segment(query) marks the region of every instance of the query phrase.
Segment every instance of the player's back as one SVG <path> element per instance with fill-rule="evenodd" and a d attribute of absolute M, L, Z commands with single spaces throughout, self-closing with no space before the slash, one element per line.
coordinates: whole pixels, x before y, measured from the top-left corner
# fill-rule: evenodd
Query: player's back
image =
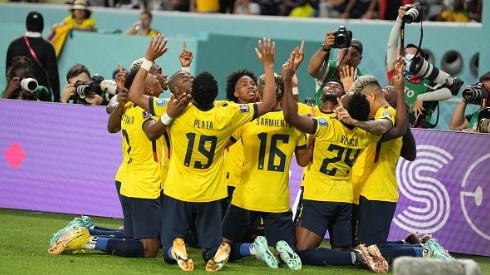
<path fill-rule="evenodd" d="M 286 122 L 284 118 L 283 112 L 279 110 L 268 113 L 242 126 L 235 132 L 234 136 L 238 141 L 242 143 L 245 160 L 243 168 L 241 184 L 236 189 L 233 196 L 232 204 L 250 210 L 279 213 L 289 210 L 289 169 L 295 149 L 306 148 L 306 144 L 305 135 Z"/>
<path fill-rule="evenodd" d="M 164 191 L 166 195 L 180 200 L 192 202 L 207 202 L 224 198 L 227 194 L 223 174 L 224 169 L 223 160 L 223 154 L 225 146 L 234 130 L 239 126 L 252 120 L 256 113 L 256 104 L 229 104 L 217 106 L 205 111 L 201 110 L 191 104 L 182 115 L 174 120 L 168 129 L 171 142 L 171 159 Z"/>

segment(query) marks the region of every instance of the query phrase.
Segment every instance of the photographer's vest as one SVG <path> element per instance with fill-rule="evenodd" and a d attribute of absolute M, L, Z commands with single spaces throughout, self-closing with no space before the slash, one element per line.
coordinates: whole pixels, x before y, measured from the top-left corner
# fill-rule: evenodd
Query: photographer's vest
<path fill-rule="evenodd" d="M 337 60 L 329 60 L 328 63 L 328 69 L 327 74 L 325 78 L 320 86 L 316 91 L 315 96 L 315 104 L 319 106 L 322 104 L 322 93 L 323 89 L 326 84 L 327 83 L 332 80 L 336 80 L 340 83 L 340 77 L 337 68 L 338 68 L 338 64 Z M 359 68 L 355 68 L 357 73 L 356 78 L 363 75 L 363 74 Z"/>
<path fill-rule="evenodd" d="M 410 82 L 409 80 L 405 79 L 405 84 L 404 97 L 407 104 L 410 115 L 410 121 L 412 122 L 416 119 L 413 116 L 413 106 L 415 103 L 418 95 L 423 94 L 429 92 L 427 85 L 431 86 L 432 82 L 427 79 L 423 79 L 417 83 Z M 424 113 L 424 117 L 423 121 L 430 122 L 432 114 L 437 106 L 437 101 L 426 101 L 423 106 L 425 110 Z M 428 127 L 423 127 L 426 128 Z"/>
<path fill-rule="evenodd" d="M 472 117 L 467 121 L 469 121 L 468 125 L 468 129 L 471 129 L 476 130 L 478 126 L 479 120 L 478 121 L 479 114 L 481 110 L 479 110 L 470 115 Z"/>

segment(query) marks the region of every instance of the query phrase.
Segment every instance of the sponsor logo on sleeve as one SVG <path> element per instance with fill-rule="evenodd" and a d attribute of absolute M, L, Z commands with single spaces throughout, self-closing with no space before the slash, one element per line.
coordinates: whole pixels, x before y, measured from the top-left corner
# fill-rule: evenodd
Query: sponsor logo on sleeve
<path fill-rule="evenodd" d="M 165 99 L 160 99 L 160 98 L 156 100 L 156 106 L 166 106 L 168 101 Z"/>
<path fill-rule="evenodd" d="M 323 118 L 319 118 L 318 121 L 319 125 L 322 126 L 327 126 L 328 124 L 328 122 Z"/>

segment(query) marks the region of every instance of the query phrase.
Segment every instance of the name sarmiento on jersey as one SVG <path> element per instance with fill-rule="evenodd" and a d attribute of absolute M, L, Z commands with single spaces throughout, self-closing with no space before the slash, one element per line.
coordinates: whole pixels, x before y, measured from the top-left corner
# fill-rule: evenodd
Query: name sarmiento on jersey
<path fill-rule="evenodd" d="M 282 119 L 273 119 L 261 117 L 260 117 L 255 120 L 256 121 L 256 125 L 263 126 L 275 127 L 288 128 L 292 126 L 284 120 Z"/>

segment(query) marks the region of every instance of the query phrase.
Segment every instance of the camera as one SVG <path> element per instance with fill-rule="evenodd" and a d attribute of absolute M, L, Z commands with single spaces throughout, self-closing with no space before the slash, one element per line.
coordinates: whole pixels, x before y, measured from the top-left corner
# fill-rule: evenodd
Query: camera
<path fill-rule="evenodd" d="M 30 78 L 25 78 L 21 80 L 20 85 L 22 89 L 22 90 L 26 91 L 35 92 L 38 86 L 38 83 L 36 79 Z"/>
<path fill-rule="evenodd" d="M 410 4 L 405 6 L 406 13 L 403 17 L 402 19 L 405 23 L 409 24 L 415 22 L 420 22 L 422 19 L 422 6 L 418 3 L 413 3 L 415 4 Z"/>
<path fill-rule="evenodd" d="M 338 30 L 334 32 L 334 43 L 331 48 L 347 48 L 350 46 L 352 38 L 352 32 L 348 30 L 343 26 L 340 26 Z"/>
<path fill-rule="evenodd" d="M 448 73 L 440 70 L 431 63 L 422 57 L 418 55 L 407 61 L 408 67 L 409 72 L 415 76 L 424 78 L 432 81 L 440 87 L 446 87 L 450 90 L 453 95 L 457 95 L 461 86 L 464 82 L 460 79 L 451 77 Z"/>
<path fill-rule="evenodd" d="M 81 99 L 95 95 L 95 94 L 102 95 L 103 92 L 100 86 L 100 83 L 105 79 L 101 76 L 96 74 L 91 77 L 91 81 L 88 83 L 84 83 L 80 81 L 77 81 L 74 85 L 76 93 L 76 97 L 80 98 Z"/>
<path fill-rule="evenodd" d="M 315 104 L 315 98 L 306 97 L 304 101 L 305 104 L 309 106 L 314 106 Z"/>
<path fill-rule="evenodd" d="M 488 103 L 489 91 L 483 86 L 481 82 L 478 82 L 474 84 L 469 86 L 468 86 L 462 91 L 462 95 L 468 103 L 473 104 L 482 105 L 482 107 L 484 107 L 483 105 L 487 105 Z"/>

